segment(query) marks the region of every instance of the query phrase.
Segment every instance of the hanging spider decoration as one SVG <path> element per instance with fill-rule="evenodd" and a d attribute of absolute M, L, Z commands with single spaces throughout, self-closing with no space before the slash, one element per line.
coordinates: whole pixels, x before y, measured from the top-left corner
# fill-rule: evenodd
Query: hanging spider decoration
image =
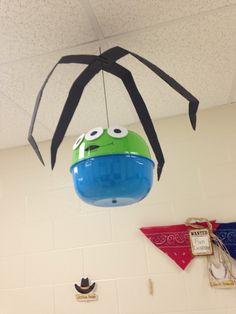
<path fill-rule="evenodd" d="M 141 123 L 149 141 L 158 163 L 157 171 L 158 179 L 160 178 L 163 166 L 165 161 L 159 141 L 152 122 L 151 118 L 144 101 L 136 85 L 131 72 L 121 65 L 115 62 L 119 59 L 129 54 L 139 60 L 168 84 L 176 91 L 189 101 L 189 116 L 192 127 L 195 131 L 196 125 L 196 117 L 199 101 L 189 92 L 182 86 L 158 67 L 142 57 L 134 53 L 120 47 L 114 47 L 105 51 L 99 55 L 73 55 L 63 56 L 53 68 L 47 77 L 38 93 L 32 118 L 29 130 L 28 139 L 39 159 L 44 165 L 44 162 L 36 142 L 33 136 L 34 125 L 45 86 L 58 64 L 80 63 L 88 65 L 76 79 L 72 85 L 51 142 L 51 165 L 53 170 L 56 162 L 57 151 L 65 135 L 67 129 L 75 112 L 85 87 L 94 76 L 103 70 L 116 76 L 121 79 L 132 101 Z"/>

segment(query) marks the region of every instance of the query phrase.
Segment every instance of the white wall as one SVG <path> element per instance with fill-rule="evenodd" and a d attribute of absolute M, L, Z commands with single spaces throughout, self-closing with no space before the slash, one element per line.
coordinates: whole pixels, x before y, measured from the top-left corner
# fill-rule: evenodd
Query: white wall
<path fill-rule="evenodd" d="M 216 218 L 220 221 L 236 221 L 236 105 L 199 112 L 197 132 L 192 132 L 187 115 L 158 121 L 157 126 L 160 139 L 166 160 L 164 171 L 160 183 L 155 182 L 150 195 L 143 201 L 133 206 L 117 208 L 101 208 L 91 207 L 81 202 L 75 195 L 69 169 L 73 139 L 66 139 L 59 152 L 55 171 L 51 172 L 49 165 L 44 169 L 40 164 L 30 147 L 23 147 L 0 152 L 0 314 L 88 314 L 92 313 L 111 314 L 150 314 L 163 313 L 236 314 L 236 290 L 215 290 L 209 287 L 206 269 L 206 262 L 204 258 L 195 258 L 186 271 L 182 271 L 139 232 L 138 227 L 145 226 L 183 223 L 189 216 Z M 99 301 L 90 303 L 78 303 L 75 298 L 74 283 L 79 283 L 82 276 L 88 276 L 98 284 Z M 148 277 L 154 281 L 154 296 L 149 296 L 148 285 Z M 44 154 L 49 155 L 48 142 L 40 145 Z M 140 126 L 131 126 L 132 129 L 141 132 Z"/>

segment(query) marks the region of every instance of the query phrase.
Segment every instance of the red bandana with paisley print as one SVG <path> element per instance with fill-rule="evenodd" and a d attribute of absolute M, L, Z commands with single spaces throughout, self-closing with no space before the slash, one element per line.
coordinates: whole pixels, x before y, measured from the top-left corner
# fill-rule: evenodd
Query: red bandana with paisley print
<path fill-rule="evenodd" d="M 144 227 L 140 228 L 140 229 L 151 242 L 157 247 L 169 256 L 180 267 L 184 270 L 194 257 L 192 254 L 189 236 L 189 232 L 192 228 L 191 226 L 187 226 L 184 224 L 180 224 L 182 225 L 161 226 Z M 215 220 L 210 222 L 212 225 L 212 229 L 213 231 L 217 229 L 218 225 Z M 207 223 L 203 222 L 197 223 L 204 228 L 207 228 Z"/>

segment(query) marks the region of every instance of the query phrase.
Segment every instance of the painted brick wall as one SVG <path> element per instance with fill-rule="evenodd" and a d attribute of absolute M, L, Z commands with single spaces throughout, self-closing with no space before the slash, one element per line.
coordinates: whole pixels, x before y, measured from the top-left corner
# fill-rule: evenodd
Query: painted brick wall
<path fill-rule="evenodd" d="M 196 133 L 191 130 L 187 115 L 161 120 L 156 124 L 166 160 L 164 171 L 160 183 L 155 182 L 150 195 L 143 201 L 133 206 L 117 208 L 101 208 L 91 207 L 81 202 L 74 193 L 69 168 L 71 156 L 71 148 L 75 139 L 67 138 L 60 149 L 55 171 L 51 172 L 49 167 L 42 167 L 29 147 L 23 147 L 0 152 L 0 314 L 99 314 L 154 314 L 158 313 L 181 314 L 236 314 L 236 290 L 212 290 L 208 284 L 205 258 L 196 258 L 184 273 L 139 233 L 138 227 L 144 226 L 182 223 L 190 216 L 216 218 L 220 221 L 236 221 L 236 106 L 231 105 L 200 112 L 198 116 L 198 128 Z M 74 283 L 79 281 L 82 276 L 88 276 L 98 284 L 99 301 L 90 303 L 78 303 L 75 298 Z M 148 278 L 154 281 L 154 296 L 149 295 Z M 48 157 L 49 147 L 47 142 L 40 145 L 44 154 Z M 135 125 L 130 128 L 142 132 L 140 125 Z"/>

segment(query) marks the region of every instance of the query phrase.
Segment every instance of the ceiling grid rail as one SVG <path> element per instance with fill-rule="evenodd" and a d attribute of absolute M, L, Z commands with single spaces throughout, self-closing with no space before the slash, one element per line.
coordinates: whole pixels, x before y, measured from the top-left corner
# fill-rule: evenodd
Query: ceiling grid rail
<path fill-rule="evenodd" d="M 103 42 L 105 39 L 101 26 L 99 23 L 97 18 L 94 12 L 89 0 L 80 0 L 80 1 L 84 8 L 88 16 L 90 22 L 94 31 L 96 37 L 98 42 Z"/>

